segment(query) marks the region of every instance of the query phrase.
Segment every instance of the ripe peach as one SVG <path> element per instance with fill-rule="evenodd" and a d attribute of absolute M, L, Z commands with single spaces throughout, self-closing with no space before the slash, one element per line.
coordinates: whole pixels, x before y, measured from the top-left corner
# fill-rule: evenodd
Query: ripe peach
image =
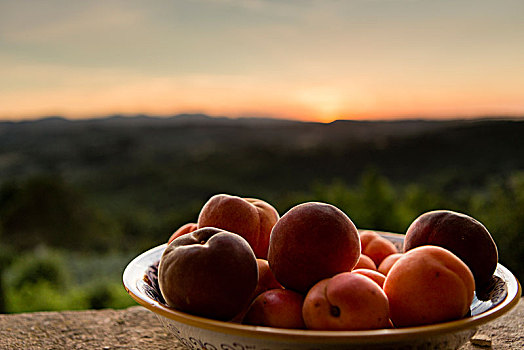
<path fill-rule="evenodd" d="M 192 232 L 196 230 L 197 228 L 197 224 L 195 223 L 186 223 L 186 224 L 177 229 L 170 237 L 168 241 L 168 244 L 172 242 L 175 239 L 184 234 Z"/>
<path fill-rule="evenodd" d="M 467 314 L 474 296 L 475 283 L 472 273 L 465 263 L 452 253 L 441 247 L 428 245 L 415 248 L 407 252 L 393 265 L 386 278 L 383 288 L 389 300 L 391 319 L 396 327 L 414 326 L 448 321 L 462 318 Z"/>
<path fill-rule="evenodd" d="M 304 294 L 317 282 L 325 278 L 331 277 L 338 273 L 350 271 L 356 264 L 360 255 L 360 246 L 358 233 L 356 227 L 346 214 L 336 207 L 330 204 L 315 202 L 309 202 L 295 206 L 285 213 L 275 225 L 271 234 L 268 258 L 269 264 L 277 280 L 285 287 Z"/>
<path fill-rule="evenodd" d="M 393 265 L 402 255 L 402 253 L 393 253 L 395 254 L 388 255 L 380 264 L 377 269 L 378 271 L 384 275 L 387 275 L 389 271 Z"/>
<path fill-rule="evenodd" d="M 269 238 L 272 228 L 279 218 L 279 215 L 275 208 L 266 202 L 258 199 L 246 198 L 224 194 L 217 194 L 210 198 L 201 209 L 198 219 L 198 228 L 207 227 L 215 227 L 239 234 L 247 240 L 258 258 L 267 258 L 267 253 L 269 242 Z"/>
<path fill-rule="evenodd" d="M 258 273 L 256 258 L 247 241 L 239 235 L 216 228 L 202 228 L 174 239 L 166 248 L 161 257 L 158 272 L 159 287 L 162 295 L 170 307 L 196 315 L 222 320 L 230 320 L 247 307 L 250 302 L 254 291 L 257 285 Z"/>
<path fill-rule="evenodd" d="M 306 327 L 310 329 L 335 330 L 357 330 L 389 328 L 389 312 L 388 299 L 383 291 L 376 282 L 361 274 L 350 272 L 344 272 L 323 280 L 314 285 L 305 297 L 302 313 Z"/>
<path fill-rule="evenodd" d="M 379 266 L 383 259 L 389 255 L 399 252 L 393 243 L 385 238 L 377 234 L 378 235 L 372 238 L 364 245 L 363 244 L 362 253 L 370 257 L 374 262 L 376 266 Z"/>
<path fill-rule="evenodd" d="M 404 243 L 404 250 L 405 252 L 416 247 L 424 245 L 436 245 L 448 249 L 465 262 L 471 270 L 475 278 L 476 287 L 483 287 L 491 278 L 496 268 L 498 260 L 498 253 L 496 245 L 491 235 L 484 225 L 475 219 L 467 215 L 447 210 L 438 210 L 424 213 L 414 220 L 407 230 Z"/>
<path fill-rule="evenodd" d="M 358 268 L 360 269 L 355 269 L 350 272 L 354 273 L 357 273 L 365 276 L 368 277 L 374 281 L 382 288 L 385 280 L 385 275 L 375 270 L 364 268 Z"/>
<path fill-rule="evenodd" d="M 254 293 L 254 297 L 255 297 L 264 292 L 271 289 L 283 289 L 282 285 L 277 281 L 273 273 L 270 268 L 267 260 L 258 258 L 257 260 L 258 270 L 258 283 Z"/>
<path fill-rule="evenodd" d="M 302 309 L 304 296 L 294 291 L 283 289 L 272 289 L 264 292 L 256 297 L 250 306 L 243 320 L 243 324 L 257 325 L 284 328 L 292 328 L 303 329 L 305 326 L 302 316 Z"/>
<path fill-rule="evenodd" d="M 353 269 L 364 268 L 374 270 L 378 269 L 377 268 L 374 262 L 371 258 L 364 254 L 361 254 L 357 263 L 353 268 Z"/>

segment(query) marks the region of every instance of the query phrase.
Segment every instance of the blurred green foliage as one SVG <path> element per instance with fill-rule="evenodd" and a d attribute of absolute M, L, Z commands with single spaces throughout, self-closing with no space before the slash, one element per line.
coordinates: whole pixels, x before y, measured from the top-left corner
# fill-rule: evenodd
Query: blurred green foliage
<path fill-rule="evenodd" d="M 39 246 L 36 250 L 25 252 L 13 260 L 9 266 L 3 270 L 2 277 L 4 288 L 5 303 L 2 312 L 29 312 L 47 310 L 68 310 L 114 308 L 122 308 L 134 305 L 133 301 L 122 287 L 121 278 L 121 267 L 127 263 L 128 259 L 118 254 L 101 255 L 86 257 L 81 254 Z M 92 269 L 98 265 L 103 267 L 98 269 Z"/>
<path fill-rule="evenodd" d="M 52 251 L 42 246 L 30 253 L 27 252 L 20 255 L 9 268 L 9 273 L 5 279 L 6 284 L 15 289 L 20 289 L 26 285 L 34 285 L 45 282 L 57 287 L 59 289 L 65 289 L 71 282 L 68 270 L 65 268 L 66 262 L 62 255 L 56 251 Z"/>
<path fill-rule="evenodd" d="M 114 222 L 104 216 L 98 208 L 88 205 L 81 193 L 58 177 L 47 175 L 43 175 L 29 178 L 20 182 L 11 181 L 4 184 L 0 190 L 0 212 L 2 232 L 2 238 L 13 243 L 18 249 L 27 249 L 40 244 L 77 250 L 91 249 L 96 250 L 104 250 L 109 248 L 113 242 L 121 238 L 121 233 Z"/>

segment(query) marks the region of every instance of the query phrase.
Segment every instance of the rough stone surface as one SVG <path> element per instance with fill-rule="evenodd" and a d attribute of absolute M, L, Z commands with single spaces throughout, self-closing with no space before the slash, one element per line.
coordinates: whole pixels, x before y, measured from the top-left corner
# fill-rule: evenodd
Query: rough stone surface
<path fill-rule="evenodd" d="M 31 313 L 6 315 L 0 315 L 0 349 L 100 349 L 104 350 L 121 349 L 170 349 L 179 350 L 184 349 L 180 343 L 167 334 L 157 317 L 151 312 L 140 306 L 120 310 L 99 310 Z M 491 339 L 491 349 L 524 349 L 524 302 L 522 298 L 518 305 L 504 316 L 480 328 L 477 334 L 481 339 Z M 487 348 L 476 346 L 470 341 L 460 350 L 478 350 Z"/>

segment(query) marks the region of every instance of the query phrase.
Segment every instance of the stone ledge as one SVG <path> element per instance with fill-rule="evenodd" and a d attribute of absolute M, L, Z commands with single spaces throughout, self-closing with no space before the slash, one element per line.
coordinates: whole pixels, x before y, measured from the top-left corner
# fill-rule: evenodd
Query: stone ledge
<path fill-rule="evenodd" d="M 180 350 L 185 349 L 177 341 L 166 333 L 160 322 L 153 313 L 140 306 L 136 306 L 122 310 L 98 310 L 30 313 L 5 315 L 0 315 L 0 349 L 131 349 L 173 349 Z M 467 343 L 461 350 L 485 349 L 489 348 L 498 349 L 524 349 L 524 299 L 521 299 L 518 305 L 504 316 L 480 328 L 472 342 Z"/>

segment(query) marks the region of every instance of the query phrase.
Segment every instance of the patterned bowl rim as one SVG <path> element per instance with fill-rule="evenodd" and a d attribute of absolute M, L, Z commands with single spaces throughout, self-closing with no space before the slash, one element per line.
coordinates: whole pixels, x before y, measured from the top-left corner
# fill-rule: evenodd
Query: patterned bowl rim
<path fill-rule="evenodd" d="M 159 259 L 167 244 L 163 244 L 146 251 L 134 258 L 126 267 L 123 274 L 123 283 L 124 287 L 131 297 L 138 303 L 156 314 L 189 326 L 234 336 L 240 336 L 275 341 L 284 340 L 299 343 L 343 343 L 348 344 L 365 342 L 369 344 L 411 340 L 455 333 L 476 328 L 501 316 L 518 304 L 521 294 L 521 288 L 520 284 L 513 274 L 505 267 L 499 263 L 497 267 L 496 274 L 505 281 L 507 288 L 507 295 L 502 301 L 489 309 L 477 315 L 466 317 L 462 319 L 441 323 L 421 326 L 389 329 L 350 331 L 304 330 L 245 325 L 239 323 L 220 321 L 192 315 L 167 307 L 145 294 L 140 287 L 145 284 L 144 275 L 148 267 Z M 403 241 L 404 234 L 374 231 L 394 242 Z"/>

